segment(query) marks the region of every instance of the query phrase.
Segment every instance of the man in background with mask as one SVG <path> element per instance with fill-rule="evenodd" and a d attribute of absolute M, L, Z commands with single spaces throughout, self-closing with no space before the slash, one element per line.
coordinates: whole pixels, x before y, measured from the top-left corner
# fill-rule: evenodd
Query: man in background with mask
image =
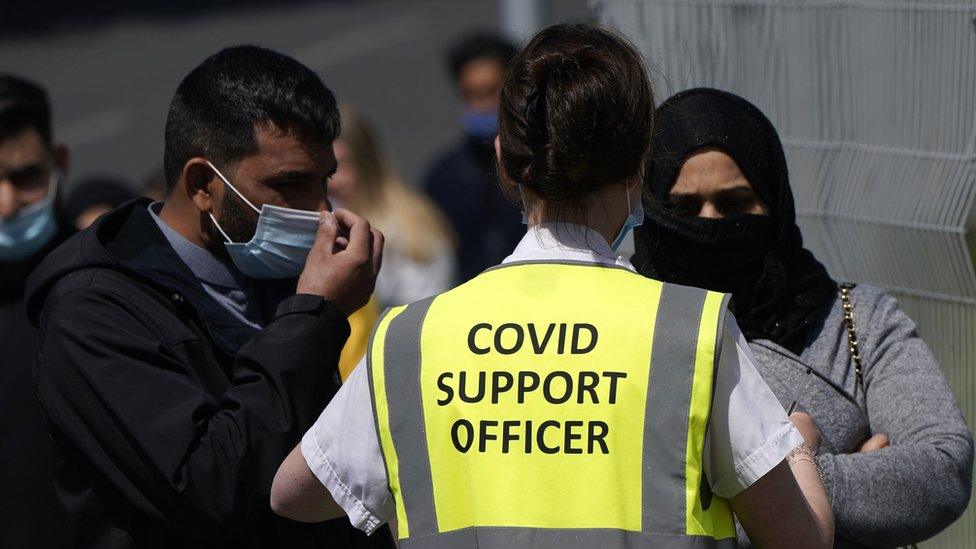
<path fill-rule="evenodd" d="M 37 333 L 27 320 L 24 310 L 24 289 L 28 275 L 41 261 L 46 254 L 69 235 L 72 227 L 61 219 L 61 183 L 69 161 L 66 149 L 52 141 L 50 105 L 45 91 L 35 84 L 11 75 L 0 75 L 0 349 L 3 353 L 0 369 L 0 469 L 5 472 L 0 519 L 0 547 L 58 547 L 64 544 L 60 531 L 50 527 L 61 517 L 49 470 L 50 450 L 31 380 L 31 370 Z"/>
<path fill-rule="evenodd" d="M 55 471 L 56 486 L 66 513 L 72 547 L 391 547 L 386 531 L 367 539 L 344 521 L 304 525 L 275 517 L 269 509 L 269 491 L 276 468 L 338 389 L 337 360 L 350 329 L 345 318 L 368 301 L 380 265 L 383 237 L 364 220 L 342 209 L 329 213 L 326 182 L 337 166 L 331 146 L 341 126 L 334 96 L 314 72 L 289 57 L 256 46 L 240 46 L 219 51 L 189 73 L 175 92 L 166 123 L 164 161 L 167 185 L 165 203 L 135 200 L 111 212 L 55 250 L 32 275 L 28 283 L 27 314 L 39 328 L 39 355 L 36 367 L 37 391 L 59 459 Z"/>
<path fill-rule="evenodd" d="M 458 266 L 459 282 L 467 281 L 485 269 L 501 262 L 518 243 L 524 233 L 518 208 L 509 203 L 499 187 L 495 171 L 493 140 L 497 132 L 500 94 L 507 65 L 516 52 L 515 47 L 503 38 L 488 33 L 475 33 L 461 38 L 448 52 L 448 66 L 461 104 L 460 118 L 463 134 L 461 140 L 439 156 L 428 169 L 423 181 L 424 189 L 445 214 L 458 237 Z"/>

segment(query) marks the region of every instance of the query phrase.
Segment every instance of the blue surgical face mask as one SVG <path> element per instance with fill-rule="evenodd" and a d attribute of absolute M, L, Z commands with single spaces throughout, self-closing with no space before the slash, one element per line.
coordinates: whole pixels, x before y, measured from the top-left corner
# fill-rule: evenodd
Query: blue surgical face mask
<path fill-rule="evenodd" d="M 13 217 L 0 220 L 0 262 L 11 263 L 27 259 L 41 250 L 49 243 L 56 234 L 58 229 L 54 206 L 54 201 L 60 179 L 60 171 L 54 171 L 51 175 L 47 195 L 40 202 L 30 205 L 16 213 Z"/>
<path fill-rule="evenodd" d="M 640 186 L 638 186 L 638 196 L 636 200 L 632 201 L 630 197 L 630 190 L 627 191 L 627 197 L 629 214 L 615 239 L 611 244 L 611 249 L 616 252 L 626 237 L 633 229 L 642 225 L 644 220 L 644 210 L 640 196 L 641 196 Z"/>
<path fill-rule="evenodd" d="M 246 276 L 256 279 L 273 279 L 294 278 L 301 274 L 317 233 L 320 216 L 318 212 L 292 209 L 266 204 L 259 210 L 231 184 L 227 178 L 208 160 L 208 164 L 227 186 L 259 216 L 255 232 L 251 240 L 245 243 L 234 243 L 222 229 L 212 213 L 209 214 L 212 221 L 225 240 L 224 245 L 236 267 Z"/>
<path fill-rule="evenodd" d="M 497 108 L 486 112 L 464 107 L 461 114 L 461 124 L 465 133 L 470 136 L 487 140 L 492 138 L 498 133 L 498 113 Z"/>

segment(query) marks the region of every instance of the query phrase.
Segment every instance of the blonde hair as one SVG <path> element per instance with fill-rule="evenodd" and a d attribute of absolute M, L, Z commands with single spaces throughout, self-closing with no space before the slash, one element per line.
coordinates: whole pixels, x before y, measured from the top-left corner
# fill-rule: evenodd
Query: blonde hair
<path fill-rule="evenodd" d="M 374 226 L 384 233 L 390 243 L 399 247 L 404 254 L 413 260 L 424 263 L 431 261 L 441 248 L 454 246 L 455 239 L 442 214 L 431 202 L 418 191 L 407 186 L 398 175 L 382 150 L 373 124 L 361 111 L 349 105 L 340 106 L 341 121 L 341 132 L 339 137 L 348 149 L 347 161 L 355 168 L 356 180 L 352 187 L 347 204 L 348 209 L 364 217 Z"/>

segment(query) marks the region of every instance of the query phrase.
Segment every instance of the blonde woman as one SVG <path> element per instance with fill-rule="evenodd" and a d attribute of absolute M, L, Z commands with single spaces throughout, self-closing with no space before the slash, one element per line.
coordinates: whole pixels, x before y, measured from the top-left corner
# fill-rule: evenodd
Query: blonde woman
<path fill-rule="evenodd" d="M 382 150 L 373 124 L 356 108 L 346 105 L 341 108 L 342 130 L 334 145 L 338 169 L 329 182 L 329 197 L 336 207 L 346 208 L 361 215 L 387 235 L 384 266 L 376 282 L 375 296 L 382 307 L 400 305 L 428 297 L 449 289 L 454 279 L 456 262 L 453 238 L 440 212 L 426 198 L 403 183 Z"/>

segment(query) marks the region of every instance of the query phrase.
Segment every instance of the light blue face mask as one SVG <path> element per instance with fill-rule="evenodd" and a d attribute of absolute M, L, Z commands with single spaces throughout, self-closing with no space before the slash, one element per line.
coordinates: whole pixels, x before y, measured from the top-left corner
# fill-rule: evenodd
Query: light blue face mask
<path fill-rule="evenodd" d="M 246 276 L 256 279 L 273 279 L 294 278 L 301 274 L 317 233 L 320 216 L 319 212 L 292 209 L 266 204 L 259 210 L 231 184 L 227 178 L 208 160 L 208 164 L 227 186 L 253 210 L 260 214 L 254 235 L 248 243 L 235 243 L 222 229 L 212 213 L 209 214 L 212 221 L 225 240 L 225 246 L 235 266 Z"/>
<path fill-rule="evenodd" d="M 616 252 L 626 237 L 633 229 L 642 225 L 644 220 L 644 212 L 641 197 L 640 187 L 638 187 L 638 199 L 632 203 L 629 190 L 627 192 L 628 208 L 630 212 L 614 241 L 611 244 L 611 249 Z"/>
<path fill-rule="evenodd" d="M 644 220 L 644 211 L 642 203 L 640 199 L 637 200 L 635 205 L 631 203 L 629 191 L 628 190 L 627 195 L 629 214 L 617 236 L 611 245 L 611 250 L 616 251 L 620 247 L 624 240 L 631 230 L 642 225 Z M 527 220 L 525 211 L 523 205 L 521 213 L 521 218 L 522 224 L 527 225 Z"/>
<path fill-rule="evenodd" d="M 60 172 L 56 171 L 51 174 L 48 192 L 44 199 L 23 209 L 9 219 L 0 220 L 0 262 L 6 262 L 10 263 L 25 260 L 41 250 L 49 243 L 56 234 L 58 229 L 54 208 L 54 201 L 60 179 Z"/>

